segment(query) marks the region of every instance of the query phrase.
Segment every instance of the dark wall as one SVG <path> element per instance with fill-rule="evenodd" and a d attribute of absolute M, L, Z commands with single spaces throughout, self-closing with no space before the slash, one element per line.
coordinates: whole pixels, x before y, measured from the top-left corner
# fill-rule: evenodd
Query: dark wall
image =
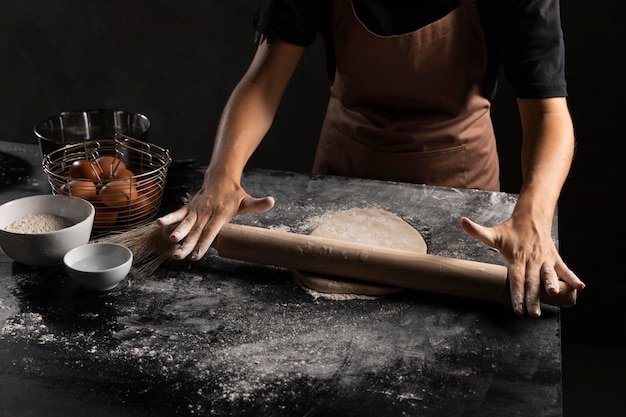
<path fill-rule="evenodd" d="M 580 306 L 565 313 L 564 336 L 626 347 L 626 333 L 622 324 L 625 317 L 623 296 L 626 292 L 624 264 L 626 245 L 622 237 L 626 235 L 624 215 L 626 211 L 626 177 L 624 159 L 626 152 L 626 133 L 624 129 L 626 86 L 624 79 L 626 68 L 623 43 L 626 38 L 626 3 L 620 0 L 601 0 L 593 3 L 593 7 L 587 7 L 577 2 L 563 1 L 562 13 L 568 48 L 567 61 L 570 104 L 578 141 L 577 154 L 560 203 L 560 226 L 561 247 L 565 258 L 589 285 L 580 298 Z M 616 328 L 612 323 L 620 323 Z"/>
<path fill-rule="evenodd" d="M 169 148 L 175 159 L 197 158 L 208 162 L 219 114 L 232 88 L 246 68 L 254 50 L 251 17 L 259 2 L 250 0 L 193 0 L 169 1 L 3 0 L 0 4 L 0 139 L 35 143 L 31 126 L 49 115 L 65 110 L 110 107 L 142 112 L 152 120 L 151 140 Z M 621 295 L 626 291 L 623 269 L 624 246 L 625 178 L 622 159 L 626 149 L 623 125 L 626 69 L 624 58 L 626 3 L 622 0 L 599 0 L 593 3 L 562 1 L 562 15 L 566 37 L 570 102 L 578 139 L 577 156 L 559 205 L 561 250 L 564 258 L 588 284 L 575 308 L 563 311 L 565 340 L 626 346 L 625 333 L 603 325 L 623 319 Z M 308 172 L 327 98 L 328 83 L 322 63 L 322 49 L 318 43 L 308 51 L 291 84 L 270 134 L 251 161 L 252 166 Z M 494 104 L 493 113 L 502 158 L 503 190 L 517 193 L 520 184 L 519 165 L 520 134 L 515 105 L 507 86 L 503 84 Z"/>
<path fill-rule="evenodd" d="M 251 0 L 120 1 L 48 0 L 3 0 L 0 4 L 0 140 L 33 141 L 32 125 L 50 115 L 66 110 L 94 108 L 118 108 L 145 113 L 152 122 L 150 137 L 152 141 L 169 146 L 176 159 L 199 158 L 208 161 L 219 116 L 228 95 L 245 70 L 255 49 L 252 16 L 259 2 Z M 304 61 L 286 99 L 299 105 L 281 107 L 282 123 L 273 130 L 271 136 L 279 138 L 273 145 L 263 145 L 254 159 L 255 164 L 308 171 L 309 166 L 302 166 L 300 161 L 307 161 L 315 142 L 319 121 L 323 114 L 327 91 L 324 69 L 315 62 L 321 58 L 321 48 L 314 48 Z"/>

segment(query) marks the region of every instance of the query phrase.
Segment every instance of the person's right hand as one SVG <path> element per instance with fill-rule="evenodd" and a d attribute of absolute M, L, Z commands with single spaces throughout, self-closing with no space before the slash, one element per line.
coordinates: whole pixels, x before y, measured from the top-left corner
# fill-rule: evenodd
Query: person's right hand
<path fill-rule="evenodd" d="M 268 131 L 272 123 L 281 98 L 304 51 L 304 47 L 276 40 L 270 49 L 265 40 L 260 43 L 253 60 L 245 75 L 233 91 L 223 111 L 216 135 L 210 163 L 204 177 L 203 186 L 191 200 L 181 208 L 158 219 L 156 223 L 163 227 L 163 232 L 168 234 L 170 240 L 179 244 L 173 255 L 173 259 L 183 259 L 190 255 L 190 260 L 199 260 L 205 255 L 224 224 L 239 214 L 267 211 L 273 207 L 274 201 L 273 197 L 252 198 L 240 185 L 241 174 L 248 160 Z"/>
<path fill-rule="evenodd" d="M 187 204 L 175 211 L 157 219 L 157 224 L 163 227 L 170 226 L 174 227 L 169 236 L 170 240 L 179 244 L 172 257 L 177 260 L 183 259 L 191 254 L 190 259 L 196 261 L 202 258 L 208 250 L 224 224 L 229 222 L 235 215 L 256 212 L 263 212 L 272 208 L 274 204 L 274 197 L 253 198 L 243 189 L 238 181 L 220 175 L 212 176 L 207 172 L 202 187 Z"/>

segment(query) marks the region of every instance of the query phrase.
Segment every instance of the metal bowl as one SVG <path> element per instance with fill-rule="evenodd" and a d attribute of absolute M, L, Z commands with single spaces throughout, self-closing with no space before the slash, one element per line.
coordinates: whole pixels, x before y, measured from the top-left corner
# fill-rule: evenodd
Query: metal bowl
<path fill-rule="evenodd" d="M 47 118 L 34 126 L 34 133 L 38 140 L 42 156 L 46 155 L 69 144 L 93 140 L 111 139 L 117 134 L 122 134 L 146 142 L 151 123 L 145 115 L 124 110 L 102 109 L 89 110 L 65 111 Z"/>

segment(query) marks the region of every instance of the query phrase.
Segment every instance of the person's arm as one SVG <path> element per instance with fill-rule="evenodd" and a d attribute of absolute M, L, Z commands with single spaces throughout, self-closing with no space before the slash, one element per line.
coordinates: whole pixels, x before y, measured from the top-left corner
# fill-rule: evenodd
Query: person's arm
<path fill-rule="evenodd" d="M 560 256 L 551 235 L 552 221 L 560 193 L 569 171 L 574 152 L 575 141 L 572 123 L 565 97 L 545 99 L 517 99 L 522 124 L 523 136 L 522 159 L 523 182 L 517 203 L 510 218 L 496 227 L 483 227 L 463 217 L 460 225 L 471 236 L 499 250 L 508 266 L 511 297 L 514 311 L 521 316 L 525 311 L 536 318 L 541 314 L 539 300 L 541 285 L 551 294 L 558 293 L 558 279 L 560 278 L 576 289 L 584 289 L 584 284 L 568 267 Z"/>
<path fill-rule="evenodd" d="M 285 90 L 302 55 L 304 48 L 275 40 L 270 49 L 264 41 L 259 46 L 250 67 L 229 98 L 221 117 L 209 166 L 205 173 L 202 187 L 185 206 L 158 219 L 157 223 L 162 226 L 177 225 L 170 235 L 170 240 L 182 243 L 173 255 L 174 259 L 182 259 L 191 254 L 191 260 L 197 260 L 202 258 L 219 232 L 223 225 L 239 214 L 269 210 L 274 204 L 273 197 L 253 198 L 245 192 L 241 186 L 240 181 L 245 165 L 271 126 L 278 106 Z"/>

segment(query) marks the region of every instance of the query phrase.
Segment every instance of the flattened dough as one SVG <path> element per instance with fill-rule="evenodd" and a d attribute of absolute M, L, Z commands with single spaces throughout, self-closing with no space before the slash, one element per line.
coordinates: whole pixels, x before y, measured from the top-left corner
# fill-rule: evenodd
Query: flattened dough
<path fill-rule="evenodd" d="M 312 231 L 311 235 L 348 241 L 361 244 L 426 253 L 427 247 L 422 235 L 404 220 L 392 213 L 377 208 L 366 208 L 362 209 L 352 209 L 341 212 L 320 224 Z M 373 296 L 381 296 L 401 291 L 401 288 L 380 284 L 297 271 L 292 271 L 295 280 L 305 287 L 312 289 L 321 293 L 334 294 L 351 294 Z"/>

